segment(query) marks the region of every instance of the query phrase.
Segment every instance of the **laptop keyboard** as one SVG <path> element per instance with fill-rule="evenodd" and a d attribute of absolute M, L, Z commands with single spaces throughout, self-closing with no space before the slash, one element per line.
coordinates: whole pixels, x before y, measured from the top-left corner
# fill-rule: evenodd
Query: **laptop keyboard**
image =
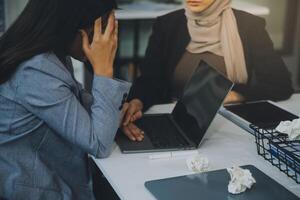
<path fill-rule="evenodd" d="M 171 120 L 166 116 L 168 115 L 164 115 L 162 116 L 147 116 L 137 122 L 137 126 L 143 130 L 147 135 L 150 139 L 154 147 L 162 149 L 167 148 L 184 148 L 189 147 L 188 143 L 175 127 Z"/>

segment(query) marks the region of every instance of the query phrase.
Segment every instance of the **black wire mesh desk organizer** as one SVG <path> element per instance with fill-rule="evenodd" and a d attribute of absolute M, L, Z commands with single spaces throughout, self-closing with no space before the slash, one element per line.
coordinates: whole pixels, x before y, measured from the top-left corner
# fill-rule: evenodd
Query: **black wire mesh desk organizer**
<path fill-rule="evenodd" d="M 257 146 L 257 150 L 258 154 L 262 156 L 265 160 L 269 161 L 272 165 L 276 167 L 281 171 L 294 180 L 299 184 L 300 182 L 300 141 L 290 141 L 287 135 L 279 132 L 273 129 L 262 128 L 258 126 L 254 125 L 250 125 L 250 128 L 254 130 L 255 137 L 255 141 Z"/>

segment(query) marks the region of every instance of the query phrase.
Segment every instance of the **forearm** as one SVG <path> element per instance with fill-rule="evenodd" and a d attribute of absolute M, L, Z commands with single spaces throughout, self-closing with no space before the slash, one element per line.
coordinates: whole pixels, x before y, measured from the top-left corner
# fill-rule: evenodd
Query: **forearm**
<path fill-rule="evenodd" d="M 231 91 L 226 98 L 224 103 L 226 104 L 239 103 L 244 102 L 246 100 L 244 96 L 241 94 L 237 92 L 233 91 Z"/>
<path fill-rule="evenodd" d="M 124 83 L 110 79 L 107 79 L 102 77 L 94 76 L 92 93 L 94 97 L 94 101 L 91 107 L 91 115 L 93 128 L 92 128 L 95 135 L 99 143 L 98 149 L 96 157 L 106 157 L 110 152 L 117 130 L 118 130 L 121 118 L 121 114 L 122 102 L 124 102 L 124 97 L 129 92 L 130 84 L 124 82 Z"/>

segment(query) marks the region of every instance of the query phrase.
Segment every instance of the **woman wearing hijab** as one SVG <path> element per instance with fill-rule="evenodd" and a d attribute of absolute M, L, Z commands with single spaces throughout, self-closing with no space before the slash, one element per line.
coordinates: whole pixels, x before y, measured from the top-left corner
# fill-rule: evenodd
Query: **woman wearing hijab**
<path fill-rule="evenodd" d="M 100 159 L 109 156 L 116 132 L 120 124 L 122 103 L 129 89 L 129 83 L 112 80 L 113 68 L 113 63 L 117 46 L 117 34 L 118 26 L 112 11 L 116 8 L 116 1 L 110 0 L 29 0 L 28 4 L 17 20 L 4 34 L 0 39 L 0 199 L 19 200 L 94 200 L 91 173 L 91 168 L 88 161 L 88 153 Z M 70 56 L 83 61 L 89 61 L 94 71 L 92 94 L 85 91 L 75 80 L 70 60 Z M 110 12 L 106 29 L 104 25 L 105 21 L 100 18 Z"/>
<path fill-rule="evenodd" d="M 200 64 L 204 62 L 215 68 L 226 76 L 236 84 L 224 103 L 234 103 L 244 101 L 264 100 L 264 99 L 277 101 L 286 99 L 290 97 L 293 91 L 290 75 L 282 59 L 274 50 L 272 42 L 265 28 L 265 21 L 261 18 L 242 11 L 236 10 L 231 8 L 231 0 L 186 0 L 185 5 L 185 9 L 179 10 L 158 18 L 153 27 L 153 32 L 150 38 L 144 61 L 141 66 L 141 75 L 136 81 L 133 86 L 129 96 L 130 101 L 126 106 L 127 112 L 123 126 L 123 131 L 133 140 L 143 140 L 143 132 L 136 127 L 132 122 L 138 119 L 142 116 L 142 111 L 146 110 L 154 104 L 169 103 L 178 97 L 177 91 L 190 76 L 193 71 Z"/>

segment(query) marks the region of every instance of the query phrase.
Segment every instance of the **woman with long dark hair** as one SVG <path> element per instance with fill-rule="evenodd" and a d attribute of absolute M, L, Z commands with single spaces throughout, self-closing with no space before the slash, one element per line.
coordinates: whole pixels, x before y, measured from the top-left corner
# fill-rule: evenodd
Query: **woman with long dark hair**
<path fill-rule="evenodd" d="M 108 156 L 121 119 L 121 110 L 129 89 L 128 83 L 112 80 L 113 68 L 113 63 L 117 46 L 117 35 L 118 25 L 112 11 L 117 7 L 114 0 L 29 0 L 28 4 L 19 17 L 0 39 L 0 197 L 6 199 L 55 200 L 64 199 L 94 199 L 92 188 L 91 173 L 88 164 L 88 153 L 100 158 Z M 70 60 L 70 56 L 83 61 L 89 61 L 94 73 L 92 95 L 86 92 L 74 79 L 73 70 Z M 110 12 L 107 22 L 101 17 Z"/>

